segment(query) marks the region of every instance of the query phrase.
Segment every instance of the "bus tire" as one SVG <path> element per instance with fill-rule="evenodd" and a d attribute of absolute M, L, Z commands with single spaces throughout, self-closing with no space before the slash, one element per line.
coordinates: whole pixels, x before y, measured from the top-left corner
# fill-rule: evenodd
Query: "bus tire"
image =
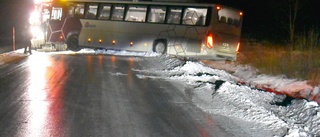
<path fill-rule="evenodd" d="M 78 40 L 78 35 L 77 34 L 73 34 L 69 36 L 67 40 L 67 47 L 69 50 L 77 52 L 78 51 L 82 49 L 79 47 Z"/>
<path fill-rule="evenodd" d="M 153 47 L 153 52 L 160 54 L 165 54 L 167 50 L 167 42 L 164 40 L 158 40 L 154 42 Z"/>

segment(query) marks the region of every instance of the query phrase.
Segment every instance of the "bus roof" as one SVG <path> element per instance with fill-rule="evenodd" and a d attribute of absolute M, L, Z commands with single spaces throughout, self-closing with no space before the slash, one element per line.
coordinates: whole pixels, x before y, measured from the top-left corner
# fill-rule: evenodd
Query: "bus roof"
<path fill-rule="evenodd" d="M 212 7 L 216 4 L 203 3 L 187 2 L 180 3 L 175 1 L 173 2 L 168 1 L 158 2 L 140 1 L 136 2 L 132 1 L 123 1 L 101 0 L 61 0 L 59 1 L 68 2 L 81 2 L 102 3 L 111 3 L 128 4 L 146 4 L 159 5 L 163 5 L 180 6 L 195 6 Z"/>
<path fill-rule="evenodd" d="M 134 4 L 151 5 L 163 5 L 174 6 L 178 6 L 203 7 L 215 7 L 216 5 L 220 6 L 240 12 L 241 10 L 228 6 L 219 4 L 209 3 L 205 3 L 187 2 L 182 2 L 180 3 L 176 1 L 158 1 L 154 2 L 146 1 L 135 1 L 117 0 L 58 0 L 56 1 L 64 2 L 80 2 L 97 3 L 102 3 L 119 4 Z M 56 0 L 47 0 L 50 1 L 54 1 Z"/>

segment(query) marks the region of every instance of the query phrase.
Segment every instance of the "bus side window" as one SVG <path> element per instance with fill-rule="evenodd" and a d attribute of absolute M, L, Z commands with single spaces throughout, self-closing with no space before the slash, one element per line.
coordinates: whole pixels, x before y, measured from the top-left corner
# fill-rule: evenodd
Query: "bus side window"
<path fill-rule="evenodd" d="M 145 20 L 147 8 L 146 6 L 136 6 L 130 5 L 127 11 L 127 12 L 126 16 L 125 21 L 143 22 L 145 22 Z"/>
<path fill-rule="evenodd" d="M 68 10 L 67 18 L 68 17 L 74 17 L 74 15 L 75 7 L 71 6 L 70 6 Z"/>
<path fill-rule="evenodd" d="M 183 8 L 180 7 L 176 8 L 169 8 L 169 13 L 167 21 L 168 24 L 180 24 L 182 9 Z"/>
<path fill-rule="evenodd" d="M 237 26 L 239 26 L 240 22 L 240 18 L 241 18 L 238 12 L 234 10 L 226 8 L 223 8 L 218 11 L 219 22 L 222 23 L 226 23 L 230 25 Z"/>
<path fill-rule="evenodd" d="M 96 4 L 88 4 L 87 7 L 85 18 L 88 19 L 95 19 L 97 14 L 98 5 Z"/>
<path fill-rule="evenodd" d="M 157 23 L 164 23 L 165 19 L 166 11 L 166 7 L 155 7 L 151 6 L 150 9 L 148 16 L 148 20 L 147 20 L 148 22 Z"/>
<path fill-rule="evenodd" d="M 124 5 L 115 5 L 114 7 L 113 5 L 112 12 L 112 16 L 111 20 L 115 20 L 122 21 L 123 19 L 125 7 Z"/>
<path fill-rule="evenodd" d="M 199 25 L 202 26 L 206 25 L 206 16 L 202 15 L 198 18 L 198 19 L 195 25 Z"/>
<path fill-rule="evenodd" d="M 83 18 L 84 14 L 84 4 L 77 4 L 75 8 L 75 17 L 82 18 Z"/>
<path fill-rule="evenodd" d="M 183 21 L 182 23 L 186 25 L 205 25 L 206 17 L 207 13 L 207 9 L 205 8 L 186 8 L 184 15 Z"/>
<path fill-rule="evenodd" d="M 61 20 L 62 16 L 62 8 L 60 7 L 53 7 L 52 10 L 51 19 L 54 20 Z"/>
<path fill-rule="evenodd" d="M 42 22 L 45 22 L 50 19 L 50 13 L 49 9 L 45 8 L 47 9 L 43 9 L 42 20 Z"/>
<path fill-rule="evenodd" d="M 109 20 L 110 18 L 111 5 L 103 5 L 100 12 L 99 19 L 105 20 Z"/>

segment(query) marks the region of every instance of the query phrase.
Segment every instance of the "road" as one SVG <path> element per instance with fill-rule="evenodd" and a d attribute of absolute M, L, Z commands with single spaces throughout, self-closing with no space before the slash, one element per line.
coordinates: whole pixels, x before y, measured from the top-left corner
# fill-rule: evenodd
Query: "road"
<path fill-rule="evenodd" d="M 211 137 L 233 136 L 218 125 L 214 119 L 193 104 L 190 97 L 186 96 L 179 88 L 168 81 L 162 79 L 140 78 L 137 75 L 145 72 L 138 70 L 161 70 L 165 68 L 156 58 L 130 57 L 111 56 L 105 55 L 75 54 L 66 55 L 52 54 L 36 54 L 0 66 L 0 136 L 25 137 L 47 136 L 62 137 L 70 136 L 75 137 L 103 136 L 108 137 L 199 137 L 213 136 Z"/>

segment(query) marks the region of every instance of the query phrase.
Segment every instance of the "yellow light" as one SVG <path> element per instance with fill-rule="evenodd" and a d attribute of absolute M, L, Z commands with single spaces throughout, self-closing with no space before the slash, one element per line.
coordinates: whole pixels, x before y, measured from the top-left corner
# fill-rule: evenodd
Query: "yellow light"
<path fill-rule="evenodd" d="M 240 42 L 238 42 L 236 52 L 239 52 L 240 46 Z"/>
<path fill-rule="evenodd" d="M 130 42 L 130 46 L 133 46 L 134 43 L 132 42 Z"/>
<path fill-rule="evenodd" d="M 207 47 L 209 48 L 213 48 L 213 37 L 214 36 L 210 35 L 208 36 L 207 37 Z"/>
<path fill-rule="evenodd" d="M 60 36 L 60 39 L 63 39 L 63 36 Z"/>
<path fill-rule="evenodd" d="M 147 46 L 147 43 L 144 43 L 144 46 Z"/>
<path fill-rule="evenodd" d="M 90 43 L 92 39 L 90 38 L 88 38 L 88 43 Z"/>
<path fill-rule="evenodd" d="M 99 39 L 99 43 L 102 43 L 102 39 Z"/>
<path fill-rule="evenodd" d="M 117 43 L 116 42 L 114 39 L 112 42 L 113 45 Z"/>

